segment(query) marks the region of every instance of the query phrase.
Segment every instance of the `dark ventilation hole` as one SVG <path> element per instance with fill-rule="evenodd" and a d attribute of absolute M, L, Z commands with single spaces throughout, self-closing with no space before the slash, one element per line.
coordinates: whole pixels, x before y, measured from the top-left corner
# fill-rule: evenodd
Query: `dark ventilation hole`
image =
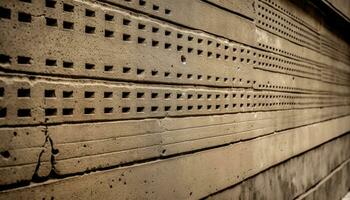
<path fill-rule="evenodd" d="M 109 14 L 105 14 L 105 20 L 108 21 L 113 21 L 114 20 L 114 16 Z"/>
<path fill-rule="evenodd" d="M 140 44 L 145 43 L 145 38 L 139 37 L 138 38 L 138 43 Z"/>
<path fill-rule="evenodd" d="M 146 25 L 142 24 L 138 24 L 138 29 L 142 30 L 145 29 Z"/>
<path fill-rule="evenodd" d="M 4 88 L 2 87 L 0 87 L 0 97 L 3 97 L 5 92 Z"/>
<path fill-rule="evenodd" d="M 156 76 L 158 73 L 158 71 L 152 70 L 151 73 L 152 76 Z"/>
<path fill-rule="evenodd" d="M 73 108 L 63 108 L 62 113 L 64 115 L 72 115 L 73 113 Z"/>
<path fill-rule="evenodd" d="M 52 0 L 46 0 L 45 2 L 45 6 L 51 8 L 55 8 L 56 4 L 56 1 Z"/>
<path fill-rule="evenodd" d="M 66 29 L 73 29 L 74 27 L 74 23 L 73 22 L 63 21 L 63 28 Z"/>
<path fill-rule="evenodd" d="M 154 11 L 158 11 L 159 10 L 159 6 L 157 5 L 153 5 L 153 7 L 152 7 Z"/>
<path fill-rule="evenodd" d="M 130 41 L 131 39 L 131 35 L 125 34 L 123 34 L 123 39 L 122 37 L 123 41 Z"/>
<path fill-rule="evenodd" d="M 128 19 L 123 19 L 123 25 L 127 25 L 126 26 L 130 25 L 131 21 Z"/>
<path fill-rule="evenodd" d="M 10 156 L 10 155 L 9 151 L 2 151 L 0 152 L 1 156 L 3 156 L 5 158 L 9 158 Z"/>
<path fill-rule="evenodd" d="M 169 99 L 171 97 L 171 93 L 165 93 L 164 96 L 165 99 Z"/>
<path fill-rule="evenodd" d="M 57 66 L 57 60 L 51 59 L 46 59 L 46 66 Z"/>
<path fill-rule="evenodd" d="M 87 98 L 94 98 L 95 92 L 90 91 L 86 91 L 84 94 L 84 97 Z"/>
<path fill-rule="evenodd" d="M 18 109 L 17 112 L 17 116 L 20 117 L 31 117 L 31 110 L 29 109 Z"/>
<path fill-rule="evenodd" d="M 155 47 L 159 45 L 159 41 L 152 40 L 152 46 Z"/>
<path fill-rule="evenodd" d="M 3 64 L 11 64 L 11 57 L 7 55 L 1 54 L 0 55 L 0 63 Z"/>
<path fill-rule="evenodd" d="M 46 109 L 45 110 L 45 116 L 52 116 L 57 115 L 57 109 L 55 108 L 48 108 Z"/>
<path fill-rule="evenodd" d="M 19 12 L 18 15 L 18 21 L 23 22 L 29 23 L 33 20 L 32 19 L 31 15 L 27 13 Z"/>
<path fill-rule="evenodd" d="M 18 64 L 31 64 L 31 60 L 33 60 L 29 57 L 23 56 L 18 56 L 17 59 Z"/>
<path fill-rule="evenodd" d="M 146 5 L 146 1 L 144 0 L 139 0 L 139 5 L 141 6 L 145 6 Z"/>
<path fill-rule="evenodd" d="M 184 64 L 186 64 L 186 57 L 183 55 L 181 55 L 181 62 Z"/>
<path fill-rule="evenodd" d="M 73 91 L 63 91 L 63 98 L 72 98 L 73 96 Z"/>
<path fill-rule="evenodd" d="M 1 108 L 0 106 L 0 118 L 5 118 L 7 114 L 7 108 Z"/>
<path fill-rule="evenodd" d="M 151 96 L 151 98 L 157 98 L 158 97 L 158 93 L 152 93 Z"/>
<path fill-rule="evenodd" d="M 68 12 L 74 12 L 74 6 L 69 4 L 63 4 L 63 11 Z"/>
<path fill-rule="evenodd" d="M 123 107 L 122 109 L 122 113 L 128 113 L 130 111 L 130 107 Z"/>
<path fill-rule="evenodd" d="M 95 69 L 95 65 L 90 63 L 86 63 L 85 65 L 85 69 L 90 70 Z"/>
<path fill-rule="evenodd" d="M 57 19 L 47 17 L 45 18 L 46 20 L 46 25 L 49 26 L 58 26 Z"/>
<path fill-rule="evenodd" d="M 54 148 L 53 147 L 52 152 L 53 154 L 57 155 L 59 152 L 59 150 Z"/>
<path fill-rule="evenodd" d="M 113 66 L 111 65 L 105 65 L 104 67 L 104 71 L 112 71 L 113 70 Z"/>
<path fill-rule="evenodd" d="M 144 107 L 137 107 L 137 112 L 143 112 L 144 111 Z"/>
<path fill-rule="evenodd" d="M 114 37 L 114 31 L 109 30 L 105 30 L 105 37 Z"/>
<path fill-rule="evenodd" d="M 165 106 L 164 109 L 164 111 L 170 111 L 171 107 L 172 106 Z"/>
<path fill-rule="evenodd" d="M 94 34 L 95 33 L 95 29 L 97 28 L 90 26 L 85 26 L 85 33 L 90 34 Z"/>
<path fill-rule="evenodd" d="M 131 68 L 129 67 L 123 67 L 123 73 L 130 73 Z"/>
<path fill-rule="evenodd" d="M 95 17 L 95 11 L 88 9 L 86 9 L 85 12 L 85 16 L 90 17 Z"/>
<path fill-rule="evenodd" d="M 137 70 L 137 75 L 139 75 L 143 74 L 145 70 L 143 69 L 137 69 L 136 72 Z"/>
<path fill-rule="evenodd" d="M 65 61 L 63 61 L 63 67 L 66 68 L 73 68 L 73 62 Z"/>
<path fill-rule="evenodd" d="M 112 113 L 113 112 L 113 108 L 111 107 L 105 107 L 104 109 L 104 113 Z"/>
<path fill-rule="evenodd" d="M 167 77 L 171 76 L 170 75 L 170 72 L 164 72 L 164 76 Z"/>
<path fill-rule="evenodd" d="M 158 110 L 158 106 L 152 106 L 151 108 L 151 112 L 156 112 Z"/>
<path fill-rule="evenodd" d="M 164 46 L 165 49 L 170 49 L 171 48 L 171 44 L 169 43 L 165 43 Z"/>
<path fill-rule="evenodd" d="M 0 7 L 0 18 L 7 19 L 11 19 L 11 10 L 7 8 Z"/>
<path fill-rule="evenodd" d="M 44 95 L 46 98 L 51 98 L 56 97 L 55 90 L 45 90 Z"/>
<path fill-rule="evenodd" d="M 17 90 L 17 97 L 30 97 L 30 89 L 25 88 L 21 88 Z"/>
<path fill-rule="evenodd" d="M 142 92 L 138 92 L 137 94 L 137 98 L 143 98 L 145 94 Z"/>
<path fill-rule="evenodd" d="M 152 31 L 153 33 L 157 33 L 159 30 L 160 29 L 156 27 L 152 27 Z"/>
<path fill-rule="evenodd" d="M 112 98 L 113 96 L 113 92 L 104 92 L 104 98 Z"/>
<path fill-rule="evenodd" d="M 166 15 L 170 15 L 171 11 L 172 10 L 166 9 L 165 8 L 164 12 Z"/>
<path fill-rule="evenodd" d="M 95 108 L 84 108 L 84 114 L 94 114 L 95 110 Z"/>
<path fill-rule="evenodd" d="M 122 92 L 122 98 L 129 98 L 130 94 L 130 92 Z"/>

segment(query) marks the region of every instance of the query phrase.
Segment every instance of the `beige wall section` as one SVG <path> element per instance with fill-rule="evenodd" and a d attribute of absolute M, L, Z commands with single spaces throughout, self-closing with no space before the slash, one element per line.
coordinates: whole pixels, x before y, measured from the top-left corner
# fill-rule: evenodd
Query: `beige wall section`
<path fill-rule="evenodd" d="M 349 186 L 348 180 L 335 181 L 337 177 L 348 174 L 350 117 L 350 45 L 326 25 L 320 11 L 308 4 L 296 4 L 287 0 L 0 0 L 0 199 L 151 199 L 197 199 L 206 197 L 222 199 L 256 198 L 257 193 L 269 199 L 312 198 L 334 189 L 330 185 L 340 185 L 334 193 L 338 198 Z M 320 163 L 320 157 L 326 155 L 326 159 Z M 261 188 L 265 183 L 269 184 L 267 188 Z M 278 184 L 280 189 L 273 190 Z"/>

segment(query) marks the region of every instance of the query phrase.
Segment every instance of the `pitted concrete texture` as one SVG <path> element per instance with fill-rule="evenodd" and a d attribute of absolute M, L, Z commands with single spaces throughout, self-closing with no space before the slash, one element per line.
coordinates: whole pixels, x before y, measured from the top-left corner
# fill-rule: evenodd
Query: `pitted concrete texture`
<path fill-rule="evenodd" d="M 349 9 L 340 7 L 347 4 L 345 0 L 327 1 L 260 0 L 0 0 L 0 199 L 136 199 L 197 199 L 204 198 L 233 199 L 237 198 L 254 199 L 258 198 L 277 199 L 316 198 L 325 193 L 327 198 L 339 198 L 350 185 L 348 180 L 335 181 L 336 177 L 348 175 L 350 116 L 350 53 L 349 38 L 344 27 L 350 26 L 346 18 Z M 318 162 L 322 155 L 328 157 L 322 162 Z"/>

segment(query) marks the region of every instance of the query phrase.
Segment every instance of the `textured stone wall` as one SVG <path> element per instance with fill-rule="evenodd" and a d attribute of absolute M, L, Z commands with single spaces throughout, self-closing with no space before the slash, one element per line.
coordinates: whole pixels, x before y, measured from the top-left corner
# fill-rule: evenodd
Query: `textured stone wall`
<path fill-rule="evenodd" d="M 346 1 L 234 0 L 0 0 L 0 199 L 268 199 L 338 199 L 350 189 L 350 61 L 348 9 L 338 5 L 348 5 Z"/>

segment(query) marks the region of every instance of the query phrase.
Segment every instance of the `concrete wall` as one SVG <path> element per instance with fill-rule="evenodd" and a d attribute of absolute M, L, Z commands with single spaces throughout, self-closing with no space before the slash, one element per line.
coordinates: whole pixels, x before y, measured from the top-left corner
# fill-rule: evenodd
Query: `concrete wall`
<path fill-rule="evenodd" d="M 335 27 L 324 16 L 337 14 L 309 1 L 299 2 L 283 0 L 52 0 L 1 0 L 0 8 L 0 199 L 267 199 L 339 199 L 350 189 L 350 50 L 348 40 L 338 25 L 349 27 L 349 23 L 338 20 Z"/>

